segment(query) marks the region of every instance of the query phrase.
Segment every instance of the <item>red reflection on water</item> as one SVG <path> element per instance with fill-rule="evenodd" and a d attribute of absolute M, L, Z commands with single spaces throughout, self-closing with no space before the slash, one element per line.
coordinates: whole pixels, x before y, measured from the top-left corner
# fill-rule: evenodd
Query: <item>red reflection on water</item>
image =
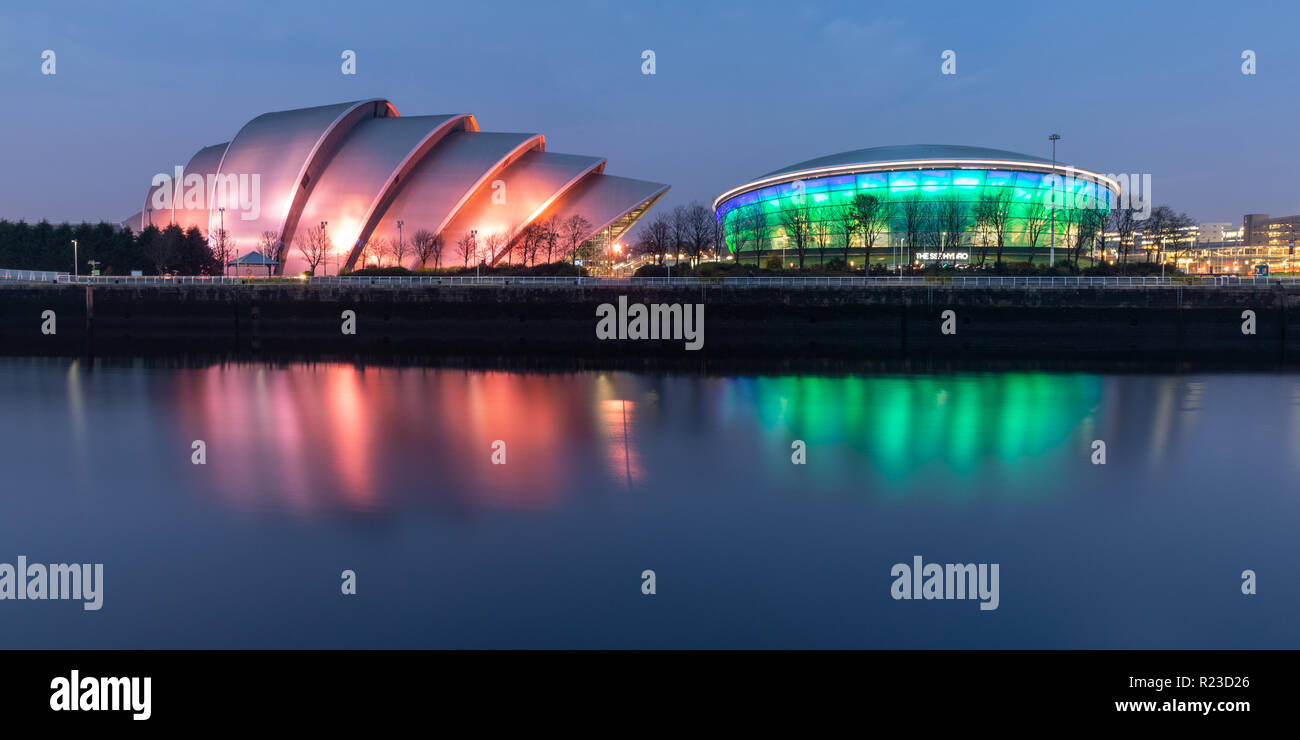
<path fill-rule="evenodd" d="M 539 509 L 555 505 L 570 486 L 584 441 L 604 443 L 590 412 L 598 402 L 587 379 L 575 376 L 363 367 L 340 363 L 286 366 L 225 365 L 177 373 L 175 386 L 182 436 L 207 442 L 207 473 L 222 500 L 242 510 L 279 505 L 303 515 L 333 510 L 375 510 L 402 498 L 499 507 Z M 618 477 L 638 476 L 641 466 L 624 437 L 609 442 L 623 450 Z M 506 444 L 506 465 L 492 465 L 493 443 L 498 439 Z"/>

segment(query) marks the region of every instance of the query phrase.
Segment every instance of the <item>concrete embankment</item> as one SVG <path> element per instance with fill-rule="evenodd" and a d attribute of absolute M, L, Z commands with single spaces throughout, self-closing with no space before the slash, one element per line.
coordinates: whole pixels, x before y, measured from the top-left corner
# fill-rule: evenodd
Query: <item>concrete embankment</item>
<path fill-rule="evenodd" d="M 1291 365 L 1300 360 L 1300 287 L 1282 286 L 1116 288 L 791 287 L 673 286 L 494 286 L 182 285 L 172 286 L 0 284 L 0 350 L 8 354 L 151 354 L 177 352 L 418 354 L 423 355 L 521 354 L 593 357 L 734 357 L 877 358 L 930 356 L 1043 357 L 1058 359 L 1203 359 L 1257 366 Z M 703 349 L 692 353 L 678 340 L 598 340 L 597 306 L 617 303 L 621 295 L 630 304 L 705 304 Z M 355 333 L 344 333 L 346 310 L 355 313 Z"/>

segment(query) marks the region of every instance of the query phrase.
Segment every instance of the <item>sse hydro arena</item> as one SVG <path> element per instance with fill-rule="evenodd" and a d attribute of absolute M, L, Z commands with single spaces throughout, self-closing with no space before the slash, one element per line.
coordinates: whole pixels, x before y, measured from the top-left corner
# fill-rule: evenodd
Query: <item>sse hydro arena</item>
<path fill-rule="evenodd" d="M 211 241 L 214 231 L 224 229 L 232 257 L 257 252 L 275 260 L 277 274 L 298 274 L 310 268 L 300 246 L 313 230 L 323 231 L 328 252 L 315 273 L 354 269 L 365 250 L 399 239 L 410 246 L 417 230 L 442 237 L 441 265 L 450 266 L 517 259 L 519 252 L 508 250 L 529 224 L 551 218 L 580 225 L 564 241 L 617 240 L 669 189 L 666 185 L 604 174 L 605 158 L 549 152 L 542 134 L 482 132 L 475 117 L 469 114 L 402 116 L 387 100 L 373 99 L 263 114 L 246 123 L 230 141 L 198 150 L 186 165 L 155 176 L 141 212 L 123 223 L 139 231 L 147 226 L 197 228 Z M 475 254 L 466 260 L 457 246 L 467 234 L 474 234 Z M 419 260 L 408 245 L 402 264 L 411 268 Z"/>
<path fill-rule="evenodd" d="M 996 261 L 1000 234 L 1002 260 L 1046 264 L 1054 213 L 1057 260 L 1063 259 L 1062 249 L 1088 251 L 1091 239 L 1100 232 L 1111 202 L 1120 194 L 1119 184 L 1112 178 L 1048 159 L 988 148 L 945 145 L 912 145 L 869 148 L 821 157 L 776 170 L 721 194 L 712 205 L 730 251 L 739 262 L 782 257 L 786 267 L 798 259 L 791 229 L 803 231 L 805 256 L 815 265 L 819 259 L 845 258 L 860 270 L 867 249 L 856 212 L 872 214 L 870 262 L 873 266 L 903 264 L 982 264 Z"/>

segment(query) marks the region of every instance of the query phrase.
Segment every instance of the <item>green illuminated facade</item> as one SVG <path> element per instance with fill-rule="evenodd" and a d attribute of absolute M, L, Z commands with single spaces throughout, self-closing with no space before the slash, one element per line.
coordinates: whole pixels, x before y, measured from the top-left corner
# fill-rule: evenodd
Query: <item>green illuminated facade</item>
<path fill-rule="evenodd" d="M 724 193 L 713 204 L 730 252 L 742 261 L 783 252 L 788 263 L 801 248 L 814 265 L 821 258 L 846 258 L 861 267 L 867 241 L 871 241 L 871 263 L 979 263 L 997 260 L 1026 261 L 1045 255 L 1052 243 L 1054 222 L 1057 259 L 1068 259 L 1071 252 L 1087 256 L 1101 232 L 1118 186 L 1109 178 L 1066 165 L 999 150 L 944 146 L 911 146 L 860 150 L 795 165 Z"/>

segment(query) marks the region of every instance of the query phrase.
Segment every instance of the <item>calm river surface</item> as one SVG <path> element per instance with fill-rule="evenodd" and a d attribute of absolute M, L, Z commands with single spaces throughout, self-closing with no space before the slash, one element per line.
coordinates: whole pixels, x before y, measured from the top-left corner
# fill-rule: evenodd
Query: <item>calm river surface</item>
<path fill-rule="evenodd" d="M 0 563 L 104 563 L 103 609 L 86 612 L 77 601 L 0 600 L 0 648 L 471 647 L 1300 648 L 1300 376 L 1283 374 L 1121 375 L 1027 372 L 822 376 L 760 376 L 428 369 L 329 363 L 168 365 L 142 361 L 0 358 Z M 894 600 L 891 567 L 919 555 L 928 563 L 986 563 L 1000 566 L 998 609 L 980 610 L 978 600 Z M 1242 571 L 1256 571 L 1258 594 L 1242 595 Z M 344 570 L 355 571 L 356 595 L 340 593 Z M 1106 443 L 1106 465 L 1092 464 L 1094 439 Z M 642 594 L 644 570 L 655 571 L 655 595 Z M 806 464 L 791 463 L 796 439 L 806 444 Z M 206 465 L 192 464 L 194 441 L 206 446 Z M 492 464 L 495 442 L 504 442 L 505 464 Z"/>

